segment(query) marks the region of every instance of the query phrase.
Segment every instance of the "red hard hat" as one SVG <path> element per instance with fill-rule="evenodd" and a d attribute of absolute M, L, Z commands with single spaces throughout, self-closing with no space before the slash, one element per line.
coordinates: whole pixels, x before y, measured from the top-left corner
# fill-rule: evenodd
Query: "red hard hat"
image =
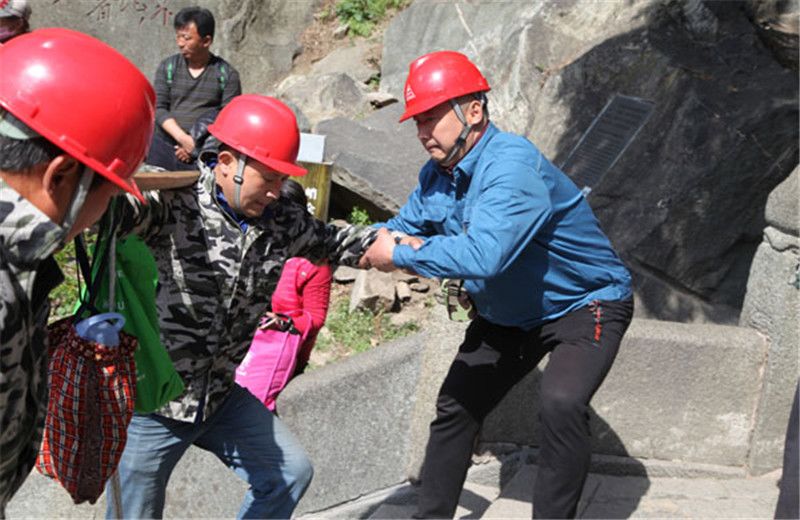
<path fill-rule="evenodd" d="M 222 142 L 253 159 L 281 173 L 296 176 L 306 175 L 307 170 L 297 165 L 296 160 L 299 147 L 299 132 L 295 116 L 291 109 L 279 100 L 271 97 L 253 94 L 236 96 L 221 110 L 214 123 L 208 127 L 209 132 Z"/>
<path fill-rule="evenodd" d="M 144 158 L 153 133 L 155 93 L 145 76 L 128 59 L 108 45 L 86 34 L 62 28 L 38 29 L 12 39 L 0 48 L 0 69 L 2 73 L 0 84 L 0 105 L 36 132 L 91 169 L 143 201 L 142 196 L 132 177 Z"/>
<path fill-rule="evenodd" d="M 452 51 L 438 51 L 421 56 L 410 64 L 408 77 L 405 84 L 404 93 L 406 109 L 399 121 L 403 122 L 407 119 L 431 109 L 444 102 L 463 95 L 480 92 L 485 92 L 490 90 L 488 82 L 475 65 L 463 54 Z"/>

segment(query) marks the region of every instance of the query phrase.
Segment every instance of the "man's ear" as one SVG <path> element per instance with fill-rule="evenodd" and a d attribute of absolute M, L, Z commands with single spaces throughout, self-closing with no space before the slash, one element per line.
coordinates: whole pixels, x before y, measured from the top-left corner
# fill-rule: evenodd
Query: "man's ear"
<path fill-rule="evenodd" d="M 480 100 L 474 99 L 469 102 L 467 106 L 466 117 L 468 124 L 473 125 L 480 123 L 484 117 L 483 104 Z"/>
<path fill-rule="evenodd" d="M 206 36 L 202 38 L 201 42 L 202 46 L 209 49 L 213 41 L 213 37 L 210 35 L 206 35 Z"/>
<path fill-rule="evenodd" d="M 56 201 L 63 197 L 70 198 L 79 179 L 81 171 L 81 164 L 71 156 L 63 154 L 55 157 L 46 165 L 44 173 L 41 179 L 43 189 L 47 196 Z"/>
<path fill-rule="evenodd" d="M 223 150 L 219 152 L 217 157 L 218 161 L 218 167 L 221 174 L 226 177 L 229 175 L 233 175 L 236 169 L 237 165 L 237 158 L 230 152 L 226 150 Z"/>
<path fill-rule="evenodd" d="M 38 188 L 30 199 L 34 204 L 38 208 L 54 222 L 61 224 L 72 199 L 76 187 L 80 179 L 83 166 L 77 160 L 66 154 L 57 156 L 40 167 L 40 176 L 37 180 Z"/>

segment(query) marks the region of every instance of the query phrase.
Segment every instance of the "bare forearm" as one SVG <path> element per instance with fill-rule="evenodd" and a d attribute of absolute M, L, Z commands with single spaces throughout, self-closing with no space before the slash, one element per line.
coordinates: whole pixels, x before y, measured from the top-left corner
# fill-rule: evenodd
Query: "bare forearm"
<path fill-rule="evenodd" d="M 191 136 L 184 131 L 178 124 L 174 118 L 168 118 L 161 125 L 165 132 L 166 132 L 182 146 L 187 139 L 192 140 Z"/>

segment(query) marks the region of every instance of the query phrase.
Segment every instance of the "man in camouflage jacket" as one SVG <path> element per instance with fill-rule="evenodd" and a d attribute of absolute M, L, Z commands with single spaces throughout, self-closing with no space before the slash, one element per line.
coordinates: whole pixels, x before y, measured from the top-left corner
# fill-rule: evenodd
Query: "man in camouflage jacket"
<path fill-rule="evenodd" d="M 305 256 L 317 260 L 327 259 L 334 263 L 355 266 L 376 231 L 370 228 L 327 226 L 309 214 L 306 208 L 283 198 L 272 203 L 260 218 L 251 220 L 245 232 L 225 204 L 219 200 L 214 172 L 205 164 L 200 164 L 201 174 L 195 186 L 177 190 L 144 192 L 146 206 L 128 196 L 118 210 L 119 235 L 134 234 L 143 239 L 153 253 L 159 270 L 159 286 L 156 301 L 162 341 L 186 387 L 185 392 L 158 411 L 159 415 L 183 421 L 196 421 L 199 414 L 207 418 L 215 412 L 232 388 L 235 370 L 246 354 L 260 317 L 270 308 L 270 298 L 276 286 L 285 260 L 294 256 Z"/>
<path fill-rule="evenodd" d="M 280 187 L 287 175 L 302 175 L 306 171 L 295 164 L 299 135 L 293 113 L 277 99 L 249 94 L 232 99 L 208 130 L 224 144 L 217 155 L 206 154 L 200 162 L 200 177 L 193 186 L 172 191 L 146 192 L 147 206 L 127 196 L 117 210 L 120 234 L 136 233 L 151 248 L 158 267 L 159 281 L 156 298 L 161 340 L 185 385 L 184 393 L 153 414 L 135 414 L 128 430 L 128 441 L 119 466 L 122 512 L 110 505 L 106 516 L 127 518 L 162 517 L 167 480 L 184 451 L 192 444 L 212 452 L 249 485 L 238 517 L 257 518 L 288 518 L 310 483 L 313 469 L 304 450 L 288 429 L 254 396 L 234 382 L 235 370 L 246 354 L 261 316 L 270 308 L 270 300 L 285 260 L 296 255 L 353 266 L 377 232 L 371 228 L 338 228 L 318 222 L 300 205 L 279 197 Z"/>
<path fill-rule="evenodd" d="M 131 178 L 143 158 L 153 129 L 155 95 L 146 78 L 125 57 L 98 40 L 78 32 L 56 28 L 21 35 L 0 46 L 0 242 L 0 519 L 5 516 L 5 507 L 33 468 L 41 441 L 47 405 L 47 324 L 50 308 L 48 295 L 64 278 L 52 254 L 102 215 L 112 197 L 122 189 L 141 195 Z"/>
<path fill-rule="evenodd" d="M 40 445 L 47 400 L 46 378 L 47 374 L 46 339 L 46 327 L 50 309 L 48 293 L 63 281 L 63 276 L 51 254 L 61 245 L 66 233 L 37 208 L 0 179 L 0 299 L 0 418 L 2 422 L 0 429 L 0 518 L 5 505 L 32 469 Z"/>

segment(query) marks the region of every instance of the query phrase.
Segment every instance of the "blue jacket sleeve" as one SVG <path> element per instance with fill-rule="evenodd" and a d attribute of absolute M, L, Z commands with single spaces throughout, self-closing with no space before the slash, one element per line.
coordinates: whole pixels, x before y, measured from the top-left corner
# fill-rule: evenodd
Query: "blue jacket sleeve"
<path fill-rule="evenodd" d="M 521 162 L 507 160 L 492 165 L 481 172 L 480 176 L 471 182 L 479 184 L 470 188 L 478 190 L 476 196 L 468 200 L 463 225 L 467 231 L 451 236 L 435 236 L 428 238 L 418 250 L 405 246 L 396 246 L 392 260 L 399 268 L 407 268 L 428 277 L 475 279 L 493 278 L 512 264 L 551 217 L 552 209 L 547 188 L 537 166 Z"/>
<path fill-rule="evenodd" d="M 423 214 L 423 206 L 421 193 L 423 189 L 420 187 L 425 185 L 424 177 L 425 168 L 420 175 L 420 182 L 416 188 L 409 197 L 408 201 L 401 208 L 397 216 L 394 217 L 383 224 L 376 225 L 376 227 L 386 227 L 391 230 L 402 232 L 409 235 L 421 237 L 427 237 L 433 234 L 433 229 L 427 224 Z"/>

